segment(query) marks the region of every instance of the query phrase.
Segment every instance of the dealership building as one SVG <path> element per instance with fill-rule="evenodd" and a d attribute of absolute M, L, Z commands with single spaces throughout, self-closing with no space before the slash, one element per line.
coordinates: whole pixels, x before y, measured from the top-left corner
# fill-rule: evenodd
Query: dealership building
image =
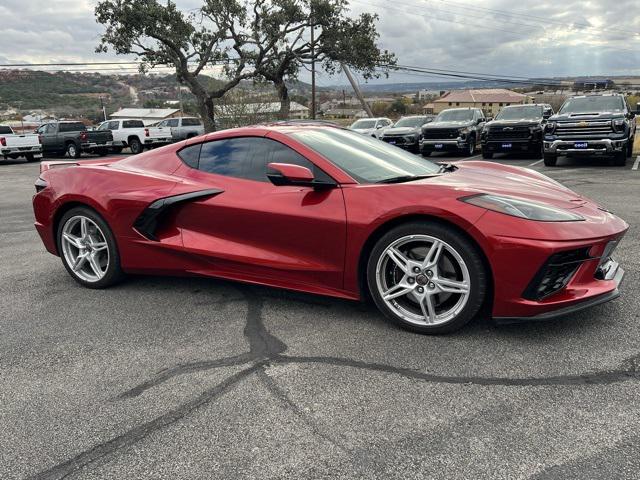
<path fill-rule="evenodd" d="M 437 114 L 444 110 L 452 108 L 480 108 L 489 116 L 495 116 L 504 106 L 533 103 L 533 99 L 531 97 L 505 89 L 469 89 L 467 90 L 455 90 L 447 92 L 441 97 L 428 105 L 430 113 Z"/>

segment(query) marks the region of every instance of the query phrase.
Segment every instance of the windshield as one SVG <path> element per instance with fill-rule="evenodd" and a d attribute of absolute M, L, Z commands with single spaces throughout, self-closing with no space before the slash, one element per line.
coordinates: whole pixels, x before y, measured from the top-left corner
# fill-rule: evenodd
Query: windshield
<path fill-rule="evenodd" d="M 541 119 L 543 115 L 543 111 L 542 107 L 538 106 L 526 106 L 522 107 L 509 107 L 502 109 L 498 115 L 496 116 L 496 120 L 537 120 Z"/>
<path fill-rule="evenodd" d="M 355 129 L 370 129 L 375 127 L 375 120 L 359 120 L 352 124 L 350 128 Z"/>
<path fill-rule="evenodd" d="M 584 97 L 572 98 L 566 101 L 562 107 L 559 113 L 564 114 L 570 113 L 577 114 L 595 113 L 604 112 L 622 111 L 624 106 L 621 97 L 615 96 L 592 96 L 590 97 Z"/>
<path fill-rule="evenodd" d="M 341 129 L 327 128 L 325 129 L 312 129 L 296 132 L 292 134 L 294 138 L 320 154 L 343 170 L 360 183 L 374 183 L 402 176 L 417 176 L 437 174 L 440 170 L 440 166 L 430 161 L 376 139 Z"/>
<path fill-rule="evenodd" d="M 471 110 L 464 109 L 466 110 L 446 110 L 442 112 L 437 116 L 435 121 L 441 122 L 452 121 L 469 121 L 473 120 L 474 112 Z"/>
<path fill-rule="evenodd" d="M 428 120 L 424 117 L 407 117 L 399 119 L 393 127 L 421 127 Z"/>

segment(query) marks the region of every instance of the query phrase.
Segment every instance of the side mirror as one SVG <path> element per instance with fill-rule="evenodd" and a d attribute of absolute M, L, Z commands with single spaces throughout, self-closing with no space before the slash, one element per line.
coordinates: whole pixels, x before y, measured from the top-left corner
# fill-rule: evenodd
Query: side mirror
<path fill-rule="evenodd" d="M 493 121 L 494 119 L 494 117 L 487 117 L 486 120 L 488 122 Z"/>
<path fill-rule="evenodd" d="M 383 126 L 379 124 L 376 126 L 376 129 L 381 129 Z"/>
<path fill-rule="evenodd" d="M 267 165 L 268 169 L 267 176 L 272 183 L 277 186 L 307 186 L 315 188 L 329 188 L 337 186 L 333 183 L 329 183 L 320 181 L 316 181 L 314 176 L 310 169 L 298 165 L 282 163 L 270 163 Z"/>
<path fill-rule="evenodd" d="M 484 120 L 486 119 L 481 118 L 480 117 L 477 121 L 477 125 L 479 125 L 487 120 Z"/>

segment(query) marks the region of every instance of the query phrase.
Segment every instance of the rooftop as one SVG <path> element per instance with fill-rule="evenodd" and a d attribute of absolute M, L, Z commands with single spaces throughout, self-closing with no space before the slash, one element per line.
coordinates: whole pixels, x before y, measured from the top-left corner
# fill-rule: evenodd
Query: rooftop
<path fill-rule="evenodd" d="M 511 103 L 520 102 L 524 100 L 527 96 L 505 89 L 471 89 L 467 90 L 452 90 L 433 102 L 438 103 L 450 102 L 469 103 L 476 103 L 480 102 L 489 103 L 495 102 L 502 103 Z"/>
<path fill-rule="evenodd" d="M 180 111 L 177 109 L 162 109 L 129 108 L 124 108 L 108 116 L 112 118 L 126 118 L 130 117 L 143 119 L 145 118 L 154 119 L 161 118 L 165 118 L 175 114 Z"/>

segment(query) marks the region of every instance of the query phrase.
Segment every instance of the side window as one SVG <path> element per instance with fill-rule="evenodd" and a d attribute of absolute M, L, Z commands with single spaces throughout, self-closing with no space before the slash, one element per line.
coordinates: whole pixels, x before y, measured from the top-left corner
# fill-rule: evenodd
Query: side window
<path fill-rule="evenodd" d="M 45 126 L 45 128 L 44 133 L 51 134 L 56 133 L 56 128 L 54 124 L 49 124 Z"/>
<path fill-rule="evenodd" d="M 177 119 L 166 120 L 166 126 L 171 127 L 178 127 L 179 125 L 179 120 Z"/>
<path fill-rule="evenodd" d="M 39 134 L 41 134 L 45 133 L 46 129 L 47 129 L 48 125 L 42 125 L 35 131 Z"/>
<path fill-rule="evenodd" d="M 274 140 L 268 140 L 272 145 L 273 152 L 270 159 L 265 163 L 286 163 L 306 167 L 313 173 L 316 180 L 328 182 L 332 182 L 333 180 L 330 176 L 306 158 L 287 146 Z M 268 179 L 265 174 L 265 181 L 268 181 Z M 265 166 L 265 172 L 266 174 L 266 164 Z"/>
<path fill-rule="evenodd" d="M 126 120 L 122 122 L 122 125 L 123 129 L 134 128 L 144 128 L 144 123 L 140 120 Z M 117 123 L 119 122 L 115 122 L 116 124 L 116 130 L 117 128 Z"/>
<path fill-rule="evenodd" d="M 108 129 L 111 130 L 118 130 L 119 128 L 119 122 L 117 121 L 110 121 L 108 125 Z"/>
<path fill-rule="evenodd" d="M 292 149 L 277 141 L 260 137 L 241 137 L 214 141 L 202 144 L 197 168 L 205 172 L 263 182 L 269 182 L 267 175 L 267 165 L 272 162 L 277 163 L 285 163 L 303 166 L 310 169 L 318 180 L 331 181 L 332 179 L 324 172 L 307 159 Z M 196 155 L 197 144 L 184 149 L 179 152 L 180 157 L 190 166 L 194 163 L 191 157 Z"/>
<path fill-rule="evenodd" d="M 182 160 L 187 165 L 192 168 L 198 168 L 199 160 L 202 144 L 195 144 L 182 149 L 178 153 L 178 155 Z"/>
<path fill-rule="evenodd" d="M 266 155 L 268 151 L 264 146 L 263 139 L 256 137 L 241 137 L 208 142 L 202 145 L 199 164 L 199 169 L 203 171 L 220 175 L 242 178 L 253 179 L 250 171 L 254 156 L 262 154 Z"/>
<path fill-rule="evenodd" d="M 156 125 L 158 126 L 156 127 L 166 127 L 167 125 L 167 121 L 165 120 L 166 121 L 162 121 Z"/>

